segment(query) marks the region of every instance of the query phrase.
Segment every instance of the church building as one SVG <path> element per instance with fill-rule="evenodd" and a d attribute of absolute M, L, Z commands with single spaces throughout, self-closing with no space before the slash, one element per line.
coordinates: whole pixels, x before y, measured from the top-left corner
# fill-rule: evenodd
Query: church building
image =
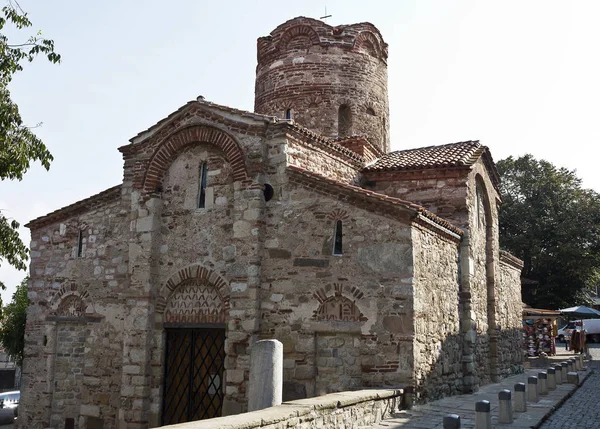
<path fill-rule="evenodd" d="M 479 386 L 522 370 L 520 260 L 499 249 L 498 208 L 501 201 L 499 176 L 488 148 L 475 140 L 390 152 L 387 63 L 388 49 L 379 30 L 369 23 L 336 26 L 298 16 L 258 39 L 254 113 L 196 98 L 120 146 L 124 162 L 122 183 L 31 221 L 31 264 L 19 428 L 137 429 L 246 412 L 251 347 L 259 339 L 276 339 L 283 343 L 284 401 L 333 392 L 382 387 L 405 388 L 417 402 L 477 390 Z"/>

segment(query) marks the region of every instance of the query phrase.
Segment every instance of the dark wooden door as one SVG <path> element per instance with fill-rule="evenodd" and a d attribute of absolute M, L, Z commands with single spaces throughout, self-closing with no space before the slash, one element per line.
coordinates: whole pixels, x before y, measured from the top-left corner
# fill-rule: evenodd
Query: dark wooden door
<path fill-rule="evenodd" d="M 162 424 L 165 425 L 193 421 L 221 416 L 223 400 L 224 384 L 223 380 L 225 355 L 224 345 L 225 339 L 225 328 L 178 328 L 176 329 L 166 329 L 166 348 Z"/>

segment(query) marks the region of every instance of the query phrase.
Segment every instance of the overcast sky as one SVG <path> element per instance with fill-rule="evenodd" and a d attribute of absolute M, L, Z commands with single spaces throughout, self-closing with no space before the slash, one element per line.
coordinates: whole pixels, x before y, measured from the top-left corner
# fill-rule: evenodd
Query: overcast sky
<path fill-rule="evenodd" d="M 600 191 L 600 174 L 595 147 L 600 138 L 599 122 L 600 106 L 600 1 L 503 0 L 499 1 L 400 0 L 386 1 L 322 0 L 283 1 L 249 0 L 207 1 L 108 0 L 89 2 L 70 0 L 20 0 L 20 4 L 43 35 L 54 40 L 64 62 L 55 66 L 40 58 L 15 77 L 10 90 L 27 124 L 44 123 L 37 131 L 55 157 L 49 173 L 36 164 L 21 182 L 0 183 L 0 208 L 23 223 L 122 182 L 122 158 L 116 148 L 200 94 L 208 100 L 246 110 L 253 110 L 256 39 L 269 34 L 276 26 L 296 16 L 321 17 L 327 8 L 327 24 L 336 25 L 369 21 L 379 28 L 390 49 L 388 65 L 392 150 L 477 139 L 489 147 L 495 160 L 527 153 L 577 171 L 585 186 Z M 1 297 L 6 304 L 25 273 L 13 270 L 4 262 L 0 268 L 0 278 L 9 288 Z M 22 238 L 29 244 L 29 231 L 23 227 Z"/>

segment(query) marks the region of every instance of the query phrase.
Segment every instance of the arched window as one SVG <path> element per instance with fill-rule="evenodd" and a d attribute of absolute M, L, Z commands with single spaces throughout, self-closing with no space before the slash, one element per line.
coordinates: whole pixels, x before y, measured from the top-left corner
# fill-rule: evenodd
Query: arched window
<path fill-rule="evenodd" d="M 342 137 L 346 137 L 351 135 L 352 122 L 351 111 L 349 105 L 344 104 L 339 107 L 338 116 L 338 136 Z"/>
<path fill-rule="evenodd" d="M 83 256 L 83 231 L 81 230 L 78 231 L 77 244 L 77 257 L 80 258 Z"/>
<path fill-rule="evenodd" d="M 205 162 L 203 162 L 200 167 L 199 172 L 199 180 L 198 203 L 198 208 L 206 208 L 206 192 L 207 170 L 207 166 Z"/>
<path fill-rule="evenodd" d="M 337 220 L 335 225 L 334 232 L 333 255 L 343 255 L 342 238 L 343 240 L 342 222 L 341 220 Z"/>
<path fill-rule="evenodd" d="M 288 108 L 287 110 L 286 108 L 285 115 L 285 119 L 287 120 L 291 120 L 292 118 L 292 109 Z"/>

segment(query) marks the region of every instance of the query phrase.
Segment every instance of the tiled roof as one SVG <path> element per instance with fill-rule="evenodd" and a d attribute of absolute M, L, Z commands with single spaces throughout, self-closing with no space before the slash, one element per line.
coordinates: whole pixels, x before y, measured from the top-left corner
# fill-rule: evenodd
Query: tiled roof
<path fill-rule="evenodd" d="M 432 225 L 439 229 L 444 229 L 455 235 L 454 238 L 463 236 L 463 231 L 450 222 L 428 211 L 422 206 L 404 200 L 368 190 L 332 179 L 294 165 L 291 165 L 287 167 L 292 176 L 301 177 L 317 191 L 324 187 L 331 186 L 335 187 L 338 198 L 342 196 L 358 198 L 381 204 L 383 207 L 390 206 L 403 209 L 408 210 L 414 213 L 413 221 L 417 222 L 421 224 Z"/>
<path fill-rule="evenodd" d="M 391 152 L 383 156 L 371 164 L 365 167 L 364 171 L 384 171 L 411 170 L 435 168 L 453 168 L 470 166 L 476 161 L 486 148 L 477 141 L 465 141 L 450 144 L 398 151 Z"/>

